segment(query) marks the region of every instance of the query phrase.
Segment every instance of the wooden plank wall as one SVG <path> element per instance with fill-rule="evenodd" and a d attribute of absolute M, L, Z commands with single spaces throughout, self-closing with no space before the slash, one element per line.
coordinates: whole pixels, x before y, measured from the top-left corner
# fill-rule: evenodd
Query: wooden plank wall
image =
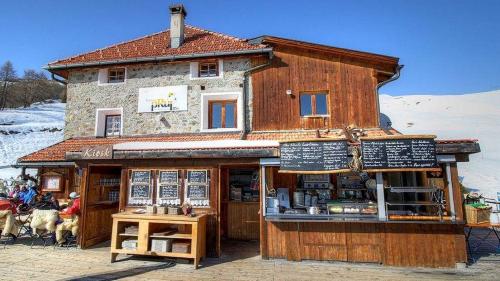
<path fill-rule="evenodd" d="M 257 131 L 269 130 L 341 128 L 353 123 L 361 127 L 367 128 L 378 127 L 379 113 L 378 114 L 376 90 L 377 80 L 373 66 L 365 65 L 317 53 L 285 47 L 275 47 L 275 56 L 270 66 L 252 74 L 252 88 L 253 104 L 252 129 Z M 300 117 L 299 93 L 309 91 L 327 91 L 329 95 L 329 109 L 330 117 L 325 119 L 307 118 Z M 292 96 L 286 95 L 286 90 L 292 90 Z"/>
<path fill-rule="evenodd" d="M 284 258 L 295 261 L 306 260 L 319 260 L 379 263 L 394 266 L 454 267 L 456 263 L 466 263 L 464 236 L 462 225 L 453 225 L 397 223 L 359 223 L 325 222 L 306 222 L 302 223 L 286 222 L 267 222 L 266 228 L 267 232 L 267 255 L 271 258 Z"/>

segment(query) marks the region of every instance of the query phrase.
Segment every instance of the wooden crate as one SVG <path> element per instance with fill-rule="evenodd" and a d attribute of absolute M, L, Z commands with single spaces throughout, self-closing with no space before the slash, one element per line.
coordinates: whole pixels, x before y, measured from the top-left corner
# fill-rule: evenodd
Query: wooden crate
<path fill-rule="evenodd" d="M 465 209 L 466 219 L 467 223 L 471 224 L 475 224 L 489 222 L 490 220 L 491 207 L 487 209 L 477 209 L 470 205 L 465 205 Z"/>

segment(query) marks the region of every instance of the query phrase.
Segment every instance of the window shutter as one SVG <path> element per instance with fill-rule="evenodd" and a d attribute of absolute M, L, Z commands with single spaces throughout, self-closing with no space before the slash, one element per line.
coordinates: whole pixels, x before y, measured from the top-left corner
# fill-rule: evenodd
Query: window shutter
<path fill-rule="evenodd" d="M 190 65 L 190 79 L 199 77 L 199 66 L 198 62 L 191 62 Z"/>
<path fill-rule="evenodd" d="M 99 69 L 98 78 L 98 84 L 106 84 L 108 79 L 108 69 Z"/>

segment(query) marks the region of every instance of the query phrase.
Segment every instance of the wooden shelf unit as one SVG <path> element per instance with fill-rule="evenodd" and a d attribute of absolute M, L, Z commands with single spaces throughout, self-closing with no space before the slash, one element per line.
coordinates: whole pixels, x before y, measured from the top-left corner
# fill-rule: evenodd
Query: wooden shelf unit
<path fill-rule="evenodd" d="M 197 268 L 201 259 L 205 257 L 206 251 L 206 215 L 202 214 L 192 217 L 188 217 L 181 215 L 140 214 L 136 214 L 124 212 L 112 215 L 113 219 L 113 228 L 111 246 L 111 262 L 116 261 L 117 254 L 140 255 L 181 258 L 193 259 L 195 268 Z M 190 253 L 166 252 L 157 252 L 151 250 L 151 239 L 179 239 L 184 241 L 190 240 L 191 246 Z M 136 250 L 124 249 L 120 246 L 124 240 L 137 237 L 137 246 Z M 152 235 L 161 229 L 176 228 L 179 232 L 166 235 Z M 124 228 L 131 225 L 138 225 L 138 234 L 128 234 L 124 233 Z"/>

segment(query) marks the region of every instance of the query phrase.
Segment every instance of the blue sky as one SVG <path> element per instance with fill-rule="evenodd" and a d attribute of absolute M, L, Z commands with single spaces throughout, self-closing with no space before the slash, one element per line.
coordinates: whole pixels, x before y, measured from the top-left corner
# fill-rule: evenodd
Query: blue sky
<path fill-rule="evenodd" d="M 243 38 L 250 38 L 266 34 L 400 57 L 405 67 L 399 80 L 384 87 L 381 92 L 395 95 L 410 94 L 443 94 L 466 93 L 500 89 L 500 0 L 467 1 L 453 0 L 412 1 L 408 0 L 362 1 L 265 0 L 239 1 L 181 1 L 188 10 L 187 23 L 193 25 Z M 169 27 L 168 6 L 177 1 L 155 0 L 88 0 L 84 1 L 44 0 L 4 0 L 1 5 L 2 11 L 0 18 L 0 64 L 9 58 L 20 74 L 26 68 L 41 69 L 41 66 L 51 61 L 163 30 Z"/>

